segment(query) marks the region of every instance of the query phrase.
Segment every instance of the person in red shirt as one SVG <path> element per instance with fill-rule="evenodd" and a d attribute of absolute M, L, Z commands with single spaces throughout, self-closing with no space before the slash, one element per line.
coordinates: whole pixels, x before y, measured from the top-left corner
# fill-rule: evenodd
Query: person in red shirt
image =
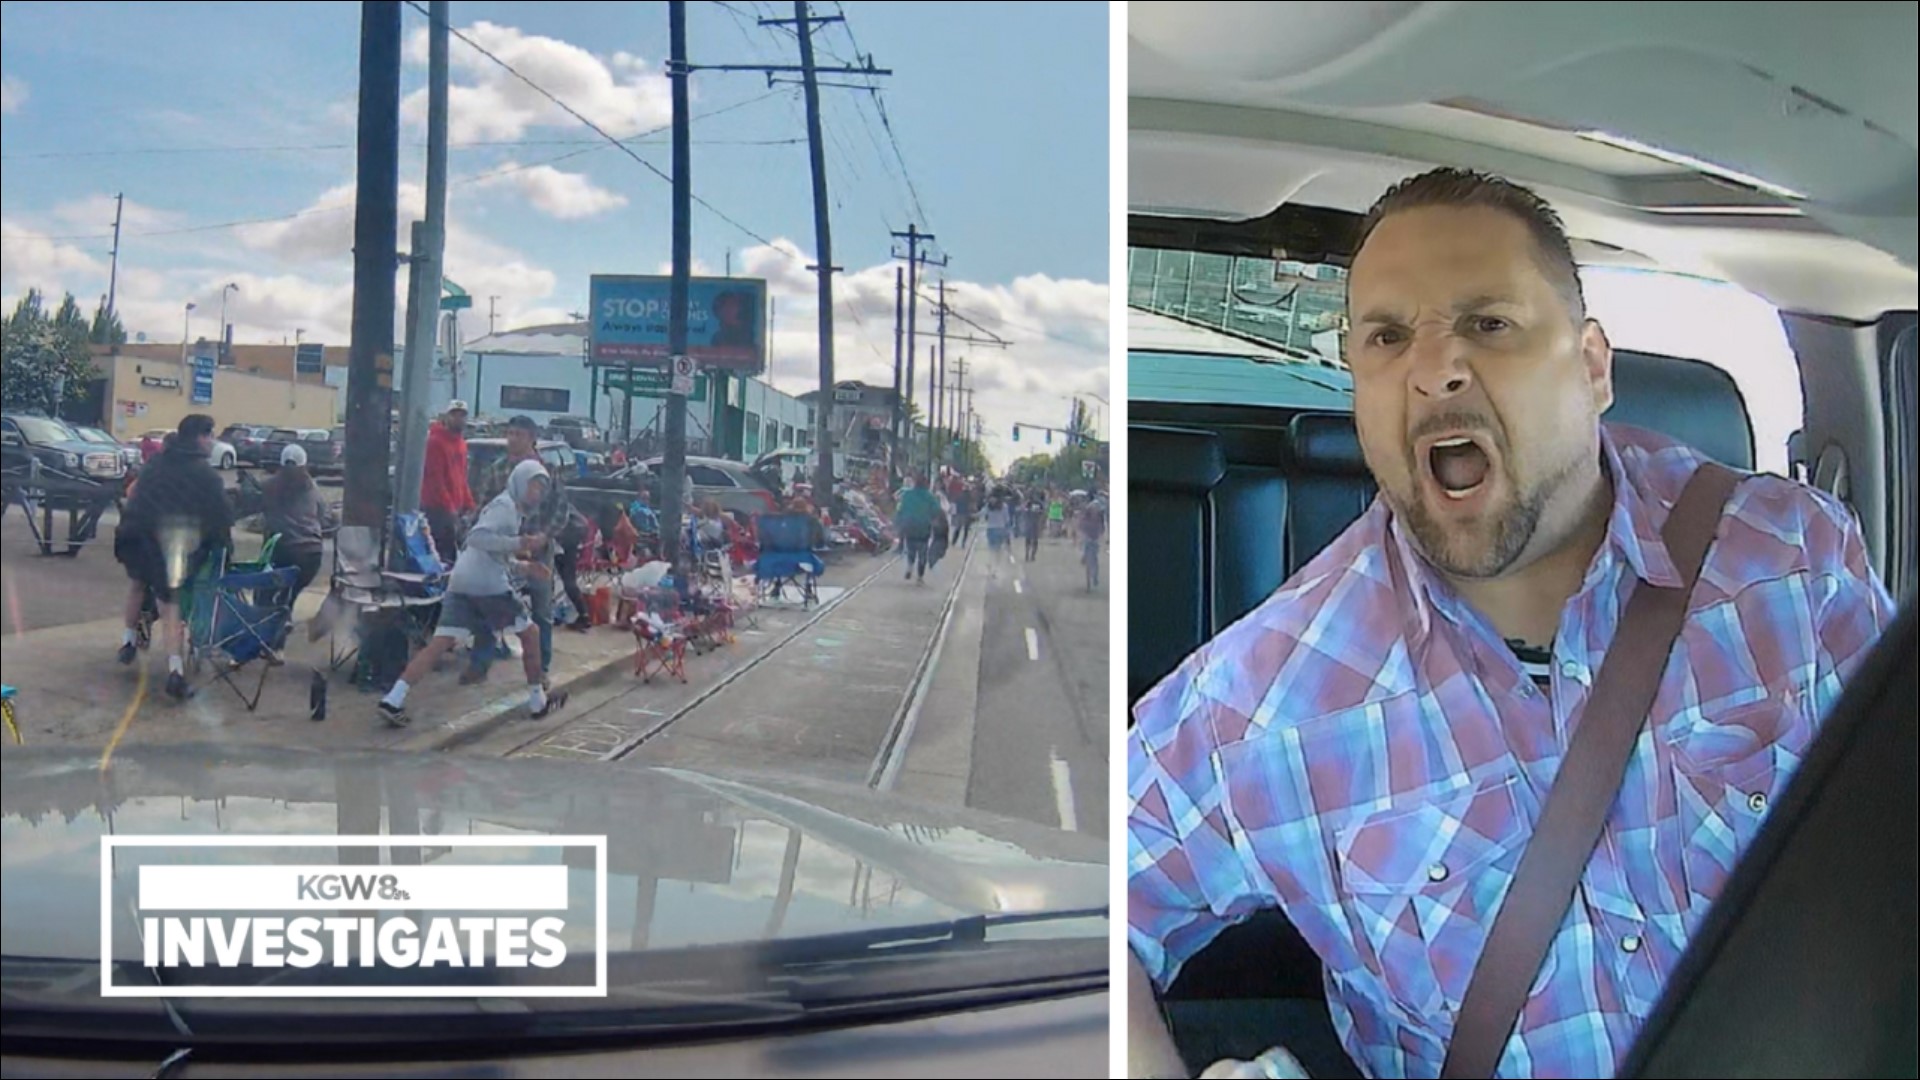
<path fill-rule="evenodd" d="M 463 400 L 453 400 L 440 420 L 431 425 L 427 442 L 421 493 L 421 507 L 427 518 L 437 552 L 442 561 L 450 563 L 460 550 L 462 516 L 473 511 L 477 504 L 468 484 L 468 451 L 464 434 L 469 409 Z"/>

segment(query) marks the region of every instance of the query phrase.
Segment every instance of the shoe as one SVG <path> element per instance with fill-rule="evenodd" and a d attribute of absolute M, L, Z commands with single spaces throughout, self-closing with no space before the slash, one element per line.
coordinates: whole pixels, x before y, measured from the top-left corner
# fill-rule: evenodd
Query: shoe
<path fill-rule="evenodd" d="M 383 700 L 378 703 L 377 709 L 380 715 L 390 726 L 398 728 L 407 726 L 410 722 L 410 718 L 405 711 L 404 706 L 395 706 Z"/>
<path fill-rule="evenodd" d="M 458 679 L 459 685 L 466 686 L 479 685 L 486 681 L 489 673 L 468 668 L 461 673 Z"/>
<path fill-rule="evenodd" d="M 134 642 L 124 642 L 117 652 L 118 662 L 123 665 L 130 665 L 137 659 L 138 651 Z"/>
<path fill-rule="evenodd" d="M 566 691 L 562 690 L 549 695 L 545 707 L 538 712 L 529 714 L 529 719 L 538 720 L 544 719 L 565 705 L 569 699 Z"/>
<path fill-rule="evenodd" d="M 176 701 L 183 701 L 189 696 L 187 683 L 184 674 L 180 672 L 170 672 L 165 683 L 165 693 Z"/>
<path fill-rule="evenodd" d="M 568 625 L 570 629 L 579 632 L 586 632 L 590 631 L 594 628 L 594 624 L 591 618 L 583 615 Z"/>

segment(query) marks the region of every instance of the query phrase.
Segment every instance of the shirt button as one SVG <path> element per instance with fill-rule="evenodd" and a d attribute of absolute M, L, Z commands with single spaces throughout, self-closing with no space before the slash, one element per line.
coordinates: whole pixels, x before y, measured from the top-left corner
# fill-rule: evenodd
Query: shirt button
<path fill-rule="evenodd" d="M 1637 953 L 1641 947 L 1642 941 L 1641 936 L 1629 934 L 1621 939 L 1620 946 L 1623 951 L 1629 954 Z"/>
<path fill-rule="evenodd" d="M 1567 660 L 1562 662 L 1560 670 L 1564 677 L 1571 680 L 1578 680 L 1582 673 L 1582 666 L 1573 660 Z"/>
<path fill-rule="evenodd" d="M 1444 864 L 1436 863 L 1429 867 L 1428 872 L 1429 881 L 1436 883 L 1445 881 L 1449 875 L 1449 870 Z"/>
<path fill-rule="evenodd" d="M 1766 811 L 1768 803 L 1767 795 L 1763 792 L 1753 792 L 1748 795 L 1747 804 L 1750 811 L 1755 814 L 1760 814 Z"/>

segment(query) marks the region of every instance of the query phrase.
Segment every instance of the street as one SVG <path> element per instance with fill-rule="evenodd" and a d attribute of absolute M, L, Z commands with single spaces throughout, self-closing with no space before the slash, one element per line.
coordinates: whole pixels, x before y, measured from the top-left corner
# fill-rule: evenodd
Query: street
<path fill-rule="evenodd" d="M 378 749 L 756 774 L 791 780 L 873 787 L 931 803 L 967 806 L 1070 831 L 1103 834 L 1107 824 L 1107 594 L 1087 591 L 1074 542 L 1047 541 L 1035 563 L 991 557 L 983 535 L 943 559 L 922 582 L 904 581 L 899 557 L 849 555 L 822 578 L 821 604 L 764 606 L 738 626 L 736 643 L 688 660 L 688 681 L 632 676 L 632 635 L 611 629 L 557 635 L 553 679 L 574 698 L 564 711 L 538 725 L 527 722 L 515 664 L 481 686 L 456 686 L 452 670 L 431 676 L 412 728 L 390 729 L 372 715 L 372 696 L 349 687 L 344 671 L 329 670 L 339 645 L 295 634 L 285 668 L 269 671 L 257 712 L 203 673 L 192 699 L 176 706 L 154 693 L 164 662 L 156 649 L 130 670 L 112 663 L 126 578 L 111 556 L 111 516 L 99 542 L 72 559 L 35 554 L 17 515 L 8 516 L 0 574 L 6 618 L 6 681 L 19 688 L 25 741 L 113 748 L 142 743 L 262 744 L 334 752 Z M 306 718 L 311 672 L 329 671 L 331 707 L 325 722 Z M 296 609 L 302 621 L 317 610 L 327 588 L 324 573 Z M 241 531 L 242 550 L 253 550 L 259 538 Z"/>

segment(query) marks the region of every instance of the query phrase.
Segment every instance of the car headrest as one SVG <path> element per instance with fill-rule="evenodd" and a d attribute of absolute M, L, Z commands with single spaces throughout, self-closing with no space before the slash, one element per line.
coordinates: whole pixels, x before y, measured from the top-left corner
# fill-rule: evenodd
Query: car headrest
<path fill-rule="evenodd" d="M 1703 362 L 1616 349 L 1614 356 L 1615 401 L 1604 417 L 1607 422 L 1635 426 L 1675 439 L 1722 463 L 1745 471 L 1754 468 L 1753 431 L 1745 403 L 1733 378 L 1723 370 Z M 1291 420 L 1289 444 L 1295 470 L 1309 475 L 1362 475 L 1367 473 L 1352 415 L 1341 413 L 1301 413 Z"/>
<path fill-rule="evenodd" d="M 1688 445 L 1720 463 L 1745 471 L 1754 468 L 1754 436 L 1747 408 L 1734 379 L 1723 370 L 1705 362 L 1619 350 L 1614 351 L 1614 404 L 1604 416 L 1605 421 L 1644 428 Z"/>
<path fill-rule="evenodd" d="M 1128 434 L 1129 485 L 1137 488 L 1160 489 L 1203 494 L 1219 484 L 1225 474 L 1225 458 L 1215 434 L 1209 431 L 1155 426 L 1130 426 Z"/>
<path fill-rule="evenodd" d="M 1368 469 L 1363 456 L 1352 414 L 1340 413 L 1303 413 L 1294 417 L 1289 425 L 1289 443 L 1295 469 L 1302 473 L 1320 475 L 1368 475 Z"/>

